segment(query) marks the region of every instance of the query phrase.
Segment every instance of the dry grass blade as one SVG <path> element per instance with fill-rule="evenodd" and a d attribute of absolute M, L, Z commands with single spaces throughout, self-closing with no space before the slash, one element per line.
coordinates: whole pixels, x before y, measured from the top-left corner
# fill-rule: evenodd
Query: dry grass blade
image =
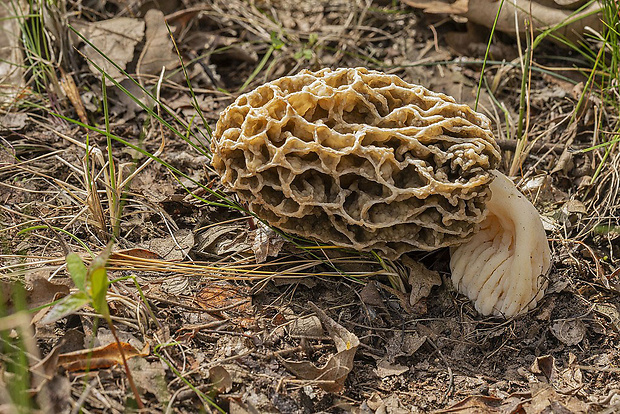
<path fill-rule="evenodd" d="M 338 277 L 342 277 L 343 273 L 335 271 L 307 272 L 308 269 L 324 266 L 325 262 L 321 260 L 279 260 L 259 264 L 235 263 L 215 265 L 210 263 L 190 262 L 172 262 L 147 258 L 143 258 L 117 253 L 109 260 L 109 270 L 114 271 L 131 270 L 135 271 L 178 274 L 189 276 L 206 276 L 230 280 L 260 280 L 268 278 Z M 366 261 L 355 258 L 341 258 L 329 260 L 334 266 L 354 264 L 358 265 L 363 264 L 372 265 L 377 263 L 370 261 Z M 362 278 L 386 274 L 382 269 L 374 271 L 346 272 L 350 276 Z M 268 270 L 274 266 L 282 270 Z"/>

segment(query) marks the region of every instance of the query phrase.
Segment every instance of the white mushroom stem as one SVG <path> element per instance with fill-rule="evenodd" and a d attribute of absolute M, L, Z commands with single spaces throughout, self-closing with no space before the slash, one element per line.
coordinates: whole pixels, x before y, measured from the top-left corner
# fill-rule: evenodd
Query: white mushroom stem
<path fill-rule="evenodd" d="M 483 315 L 495 314 L 510 317 L 533 308 L 542 297 L 547 284 L 546 275 L 550 267 L 550 249 L 540 217 L 536 209 L 524 195 L 520 193 L 511 180 L 495 169 L 492 173 L 495 177 L 490 186 L 492 196 L 487 204 L 488 216 L 483 222 L 480 231 L 468 242 L 451 249 L 451 261 L 452 281 L 459 292 L 464 294 L 475 303 L 475 308 Z"/>

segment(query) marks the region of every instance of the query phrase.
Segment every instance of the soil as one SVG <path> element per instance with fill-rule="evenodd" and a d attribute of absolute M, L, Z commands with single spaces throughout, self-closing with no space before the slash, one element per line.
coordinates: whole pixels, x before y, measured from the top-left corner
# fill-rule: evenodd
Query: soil
<path fill-rule="evenodd" d="M 365 66 L 395 74 L 474 106 L 489 33 L 443 15 L 427 15 L 398 2 L 376 1 L 169 1 L 75 1 L 49 16 L 92 37 L 135 29 L 146 20 L 144 39 L 109 49 L 110 60 L 123 61 L 127 72 L 162 101 L 160 106 L 121 74 L 102 89 L 101 73 L 87 60 L 98 54 L 68 28 L 52 34 L 51 87 L 37 89 L 32 71 L 25 74 L 29 87 L 17 105 L 3 107 L 0 131 L 1 308 L 0 328 L 11 327 L 0 340 L 7 356 L 0 359 L 0 412 L 9 412 L 14 362 L 20 346 L 26 351 L 33 407 L 45 412 L 121 412 L 144 405 L 144 412 L 314 413 L 319 412 L 389 413 L 425 412 L 529 413 L 620 412 L 620 273 L 618 254 L 618 193 L 620 158 L 617 148 L 582 152 L 601 141 L 599 131 L 612 131 L 619 113 L 595 92 L 582 95 L 588 77 L 573 68 L 588 66 L 578 53 L 544 41 L 533 55 L 525 116 L 530 144 L 515 181 L 541 212 L 552 248 L 553 262 L 547 294 L 536 308 L 516 318 L 483 317 L 450 283 L 448 249 L 408 255 L 438 273 L 442 282 L 416 303 L 411 304 L 404 262 L 379 261 L 371 255 L 336 249 L 302 249 L 238 210 L 224 206 L 210 191 L 224 191 L 209 164 L 207 136 L 222 110 L 240 94 L 268 81 L 306 69 Z M 510 170 L 519 118 L 522 72 L 516 39 L 498 32 L 494 38 L 477 109 L 491 118 L 504 156 L 503 171 Z M 112 241 L 116 216 L 120 223 L 107 268 L 111 284 L 107 298 L 115 333 L 91 305 L 46 324 L 51 303 L 76 290 L 64 263 L 67 252 L 77 252 L 88 265 Z M 116 214 L 111 200 L 105 112 L 109 111 L 110 146 L 117 183 L 131 177 L 123 189 L 121 207 Z M 94 363 L 88 348 L 115 345 L 114 332 L 124 344 L 128 368 L 141 400 L 137 400 L 118 349 L 109 351 Z M 185 65 L 181 68 L 163 25 L 164 15 Z M 34 309 L 25 324 L 15 316 L 22 308 Z M 160 78 L 161 62 L 167 62 L 167 77 Z M 121 85 L 138 98 L 137 103 L 120 90 Z M 93 22 L 109 21 L 104 29 Z"/>

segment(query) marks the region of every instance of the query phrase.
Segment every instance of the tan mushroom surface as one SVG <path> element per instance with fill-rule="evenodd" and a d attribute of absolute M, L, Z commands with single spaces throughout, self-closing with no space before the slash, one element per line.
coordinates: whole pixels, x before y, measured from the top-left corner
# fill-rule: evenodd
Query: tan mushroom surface
<path fill-rule="evenodd" d="M 256 215 L 282 230 L 322 242 L 365 251 L 375 250 L 390 258 L 396 258 L 405 252 L 415 250 L 430 250 L 462 243 L 476 232 L 485 216 L 485 204 L 490 195 L 491 170 L 497 166 L 501 156 L 493 137 L 488 119 L 448 96 L 406 82 L 394 75 L 358 68 L 333 70 L 303 71 L 297 75 L 278 79 L 241 96 L 222 113 L 214 134 L 212 164 L 226 187 L 235 191 Z"/>
<path fill-rule="evenodd" d="M 278 79 L 240 96 L 220 116 L 213 136 L 212 163 L 224 186 L 234 191 L 254 214 L 277 228 L 306 238 L 363 251 L 376 251 L 393 260 L 406 252 L 453 246 L 451 267 L 455 286 L 472 300 L 481 314 L 515 315 L 532 307 L 541 296 L 545 286 L 541 277 L 549 268 L 549 248 L 537 211 L 502 173 L 496 172 L 501 156 L 487 118 L 450 97 L 404 81 L 397 76 L 360 68 L 301 72 L 297 75 Z M 543 252 L 534 258 L 533 247 Z"/>

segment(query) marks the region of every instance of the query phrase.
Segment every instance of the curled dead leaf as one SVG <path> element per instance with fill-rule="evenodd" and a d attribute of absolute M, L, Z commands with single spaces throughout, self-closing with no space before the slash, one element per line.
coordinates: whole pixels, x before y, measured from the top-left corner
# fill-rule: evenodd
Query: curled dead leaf
<path fill-rule="evenodd" d="M 69 371 L 79 371 L 103 369 L 108 368 L 123 362 L 121 352 L 123 352 L 126 359 L 128 359 L 139 356 L 143 357 L 148 356 L 150 352 L 150 348 L 148 344 L 141 350 L 138 350 L 130 344 L 122 341 L 119 348 L 118 343 L 114 342 L 113 343 L 103 346 L 66 353 L 59 355 L 58 360 L 58 365 L 63 367 Z"/>
<path fill-rule="evenodd" d="M 316 316 L 312 315 L 310 316 L 294 319 L 289 328 L 289 335 L 292 337 L 303 337 L 307 338 L 312 337 L 316 338 L 324 336 L 324 331 L 320 319 Z"/>
<path fill-rule="evenodd" d="M 559 340 L 566 345 L 571 346 L 579 344 L 584 338 L 586 331 L 586 326 L 580 319 L 571 319 L 569 320 L 561 320 L 554 322 L 551 328 L 552 334 Z"/>
<path fill-rule="evenodd" d="M 530 368 L 531 372 L 537 375 L 543 375 L 547 381 L 551 381 L 552 378 L 555 374 L 555 362 L 553 356 L 549 355 L 544 355 L 546 356 L 537 357 Z"/>

